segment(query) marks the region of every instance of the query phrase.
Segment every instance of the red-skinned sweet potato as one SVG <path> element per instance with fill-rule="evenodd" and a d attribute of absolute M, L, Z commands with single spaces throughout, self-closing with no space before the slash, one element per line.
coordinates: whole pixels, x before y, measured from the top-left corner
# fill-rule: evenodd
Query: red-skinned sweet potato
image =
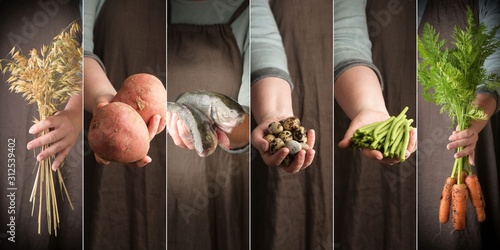
<path fill-rule="evenodd" d="M 158 78 L 153 75 L 145 73 L 139 73 L 130 76 L 125 80 L 112 101 L 117 101 L 125 103 L 129 105 L 137 111 L 147 125 L 152 116 L 158 114 L 162 117 L 166 117 L 166 106 L 167 98 L 165 86 L 163 84 Z"/>
<path fill-rule="evenodd" d="M 148 129 L 141 117 L 132 107 L 124 103 L 118 102 L 113 102 L 98 109 L 91 120 L 88 137 L 89 144 L 93 151 L 100 157 L 105 160 L 123 163 L 131 163 L 139 160 L 146 156 L 150 146 L 149 135 Z"/>

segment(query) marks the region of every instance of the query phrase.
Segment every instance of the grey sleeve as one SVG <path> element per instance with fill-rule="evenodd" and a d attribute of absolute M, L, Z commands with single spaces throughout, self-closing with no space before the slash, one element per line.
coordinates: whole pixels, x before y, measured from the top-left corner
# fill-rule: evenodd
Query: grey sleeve
<path fill-rule="evenodd" d="M 240 88 L 237 101 L 243 106 L 250 107 L 250 74 L 249 41 L 249 8 L 247 8 L 235 22 L 231 26 L 239 47 L 241 52 L 243 62 L 242 69 L 242 76 Z"/>
<path fill-rule="evenodd" d="M 383 83 L 381 75 L 378 69 L 372 62 L 371 43 L 368 33 L 368 29 L 365 9 L 366 5 L 366 0 L 354 0 L 350 1 L 340 0 L 334 0 L 334 7 L 334 74 L 335 80 L 346 70 L 351 67 L 361 65 L 366 66 L 374 70 L 378 77 L 381 84 Z"/>
<path fill-rule="evenodd" d="M 104 68 L 102 62 L 93 52 L 94 48 L 93 35 L 94 23 L 101 8 L 105 1 L 106 0 L 86 0 L 84 6 L 83 15 L 84 21 L 83 26 L 83 31 L 84 35 L 83 40 L 84 52 L 84 56 L 93 58 Z"/>
<path fill-rule="evenodd" d="M 487 26 L 487 30 L 490 30 L 494 27 L 500 25 L 500 5 L 499 1 L 495 0 L 480 0 L 479 5 L 479 22 L 483 23 Z M 484 67 L 488 74 L 493 73 L 500 75 L 500 49 L 497 49 L 497 51 L 485 60 Z M 500 110 L 499 96 L 500 98 L 500 88 L 498 87 L 495 89 L 487 89 L 484 85 L 480 85 L 477 89 L 476 93 L 485 93 L 489 94 L 494 97 L 497 103 L 495 114 Z M 500 32 L 497 32 L 495 39 L 500 41 Z"/>
<path fill-rule="evenodd" d="M 281 37 L 272 12 L 270 8 L 268 0 L 252 0 L 251 3 L 251 48 L 251 84 L 265 77 L 277 77 L 286 80 L 293 89 L 292 81 L 288 71 L 287 60 Z"/>

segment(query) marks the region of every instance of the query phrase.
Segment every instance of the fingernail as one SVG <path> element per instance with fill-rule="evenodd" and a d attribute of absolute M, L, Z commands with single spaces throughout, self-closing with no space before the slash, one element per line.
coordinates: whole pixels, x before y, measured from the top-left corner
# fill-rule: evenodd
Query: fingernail
<path fill-rule="evenodd" d="M 28 143 L 27 145 L 27 149 L 30 150 L 31 150 L 31 143 Z"/>

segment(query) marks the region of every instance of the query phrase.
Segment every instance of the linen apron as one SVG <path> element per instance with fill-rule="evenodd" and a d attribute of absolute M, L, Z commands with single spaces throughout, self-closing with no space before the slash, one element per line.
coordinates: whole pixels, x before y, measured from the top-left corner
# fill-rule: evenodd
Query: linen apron
<path fill-rule="evenodd" d="M 202 158 L 193 151 L 175 146 L 172 139 L 168 135 L 167 173 L 168 249 L 248 249 L 249 163 L 249 153 L 234 154 L 229 153 L 218 147 L 212 155 Z M 167 89 L 168 101 L 175 101 L 176 97 L 183 92 L 201 89 L 221 93 L 237 100 L 242 77 L 242 56 L 230 26 L 248 6 L 247 0 L 234 13 L 228 23 L 211 25 L 176 24 L 169 21 L 168 29 L 167 62 L 168 60 Z M 174 9 L 168 11 L 174 13 Z"/>
<path fill-rule="evenodd" d="M 336 249 L 416 249 L 416 172 L 416 154 L 412 154 L 405 162 L 392 165 L 384 164 L 378 161 L 364 157 L 359 151 L 348 148 L 341 150 L 335 146 L 334 170 L 335 210 L 334 225 Z M 397 115 L 405 106 L 409 107 L 407 117 L 416 120 L 416 65 L 415 61 L 416 47 L 415 15 L 416 11 L 415 1 L 404 1 L 392 2 L 377 0 L 368 0 L 366 7 L 367 24 L 372 47 L 372 54 L 373 62 L 381 72 L 384 83 L 383 93 L 386 105 L 390 115 Z M 350 121 L 340 107 L 335 102 L 335 145 L 344 137 Z M 415 121 L 412 126 L 417 126 Z"/>
<path fill-rule="evenodd" d="M 9 74 L 0 74 L 0 203 L 0 249 L 36 250 L 41 249 L 76 249 L 81 248 L 82 242 L 82 146 L 81 142 L 83 133 L 80 134 L 66 159 L 61 171 L 74 208 L 72 210 L 65 195 L 61 196 L 60 189 L 56 175 L 53 173 L 61 226 L 57 230 L 57 236 L 49 235 L 46 220 L 45 208 L 42 208 L 42 216 L 41 233 L 38 235 L 38 215 L 39 195 L 37 194 L 35 208 L 32 216 L 33 203 L 29 201 L 36 175 L 35 168 L 36 156 L 41 150 L 27 150 L 26 146 L 29 141 L 34 140 L 36 136 L 28 133 L 29 128 L 34 125 L 33 120 L 39 116 L 36 104 L 30 104 L 23 98 L 21 93 L 10 92 L 7 81 Z M 55 12 L 48 12 L 39 5 L 37 1 L 1 0 L 0 6 L 0 59 L 11 59 L 9 52 L 15 44 L 21 49 L 23 55 L 29 58 L 29 50 L 36 49 L 39 53 L 42 45 L 50 45 L 52 39 L 72 22 L 81 19 L 77 1 L 69 1 L 48 6 Z M 7 166 L 13 162 L 7 159 L 14 159 L 15 168 Z M 13 158 L 8 156 L 9 152 L 14 154 Z M 44 207 L 46 198 L 44 193 L 43 202 Z M 16 224 L 11 228 L 8 224 Z M 8 170 L 15 169 L 15 173 Z M 9 185 L 12 180 L 14 185 Z"/>
<path fill-rule="evenodd" d="M 252 160 L 252 182 L 251 186 L 252 204 L 252 249 L 288 249 L 292 250 L 309 249 L 313 250 L 326 249 L 333 249 L 333 141 L 333 71 L 333 1 L 316 0 L 306 4 L 302 1 L 272 0 L 270 5 L 280 32 L 288 61 L 288 67 L 294 86 L 292 97 L 294 115 L 298 117 L 306 129 L 313 129 L 317 132 L 314 148 L 316 152 L 315 159 L 307 169 L 294 174 L 288 173 L 279 168 L 266 166 L 258 152 Z"/>
<path fill-rule="evenodd" d="M 478 223 L 472 204 L 468 201 L 466 217 L 466 230 L 452 233 L 453 229 L 451 218 L 448 223 L 440 226 L 438 220 L 439 203 L 442 190 L 446 178 L 450 176 L 454 160 L 453 156 L 454 152 L 446 149 L 446 145 L 453 129 L 451 121 L 447 115 L 439 112 L 440 107 L 427 101 L 421 96 L 422 88 L 419 84 L 419 95 L 418 99 L 419 113 L 419 153 L 418 157 L 419 169 L 419 185 L 418 206 L 419 216 L 418 224 L 419 246 L 423 249 L 480 249 L 488 245 L 498 245 L 500 234 L 500 219 L 498 212 L 500 208 L 499 193 L 498 156 L 495 156 L 495 149 L 498 155 L 498 115 L 495 115 L 480 133 L 476 148 L 475 161 L 476 166 L 472 167 L 473 173 L 477 174 L 481 184 L 485 201 L 486 219 L 483 223 Z M 419 26 L 419 35 L 421 35 L 424 24 L 429 22 L 440 34 L 440 39 L 446 39 L 445 47 L 449 47 L 454 26 L 458 26 L 463 29 L 467 26 L 466 10 L 469 5 L 474 12 L 475 20 L 478 21 L 479 6 L 478 1 L 469 0 L 451 1 L 428 1 Z"/>
<path fill-rule="evenodd" d="M 142 168 L 135 167 L 117 163 L 112 163 L 108 166 L 97 164 L 92 151 L 87 147 L 85 162 L 85 246 L 91 249 L 166 249 L 166 207 L 165 203 L 166 175 L 166 131 L 155 136 L 150 143 L 150 149 L 148 155 L 152 158 L 152 162 Z M 95 22 L 94 34 L 95 52 L 102 60 L 105 66 L 107 75 L 114 87 L 119 90 L 124 80 L 129 76 L 136 73 L 149 73 L 155 75 L 165 84 L 166 77 L 166 3 L 162 0 L 139 1 L 129 0 L 106 0 Z M 86 112 L 85 124 L 87 129 L 91 116 Z"/>

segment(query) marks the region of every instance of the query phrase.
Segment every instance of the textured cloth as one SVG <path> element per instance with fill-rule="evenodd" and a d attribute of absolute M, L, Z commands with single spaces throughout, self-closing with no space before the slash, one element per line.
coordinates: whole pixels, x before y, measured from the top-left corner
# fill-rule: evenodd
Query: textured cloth
<path fill-rule="evenodd" d="M 167 178 L 168 249 L 208 249 L 248 249 L 249 188 L 249 149 L 241 153 L 230 153 L 218 147 L 210 156 L 201 158 L 194 151 L 178 147 L 168 135 Z M 241 86 L 249 85 L 249 82 L 241 82 L 243 71 L 243 57 L 231 26 L 232 20 L 244 20 L 247 26 L 241 26 L 240 33 L 248 32 L 249 22 L 248 13 L 248 1 L 233 7 L 231 12 L 226 12 L 225 23 L 209 24 L 205 25 L 184 23 L 173 23 L 174 20 L 169 20 L 168 29 L 168 48 L 167 101 L 174 101 L 178 95 L 184 92 L 200 89 L 221 93 L 234 99 L 238 97 Z M 187 4 L 172 5 L 168 13 L 184 13 L 194 7 Z M 211 13 L 210 9 L 205 13 Z"/>
<path fill-rule="evenodd" d="M 149 155 L 153 161 L 143 168 L 139 168 L 117 163 L 112 163 L 108 166 L 97 164 L 94 155 L 90 150 L 85 153 L 84 193 L 85 205 L 84 211 L 85 235 L 84 243 L 87 249 L 164 249 L 166 245 L 166 141 L 166 132 L 162 131 L 150 143 Z M 166 80 L 166 31 L 166 3 L 162 0 L 140 1 L 128 0 L 124 1 L 114 0 L 106 0 L 96 18 L 93 32 L 94 52 L 102 61 L 106 69 L 107 76 L 117 91 L 125 79 L 129 76 L 136 73 L 149 73 L 155 75 L 165 84 Z M 85 128 L 87 131 L 91 118 L 91 114 L 85 112 Z"/>
<path fill-rule="evenodd" d="M 498 157 L 500 149 L 498 145 L 499 121 L 498 115 L 494 115 L 484 129 L 480 132 L 475 154 L 476 167 L 472 167 L 474 173 L 478 175 L 486 204 L 486 220 L 482 223 L 478 224 L 472 204 L 468 201 L 466 230 L 462 232 L 454 232 L 451 220 L 446 224 L 440 226 L 438 221 L 439 207 L 439 200 L 445 180 L 451 173 L 453 166 L 453 151 L 445 150 L 451 130 L 452 122 L 446 114 L 440 114 L 439 107 L 421 97 L 422 89 L 419 85 L 418 109 L 419 113 L 418 127 L 419 131 L 419 147 L 418 162 L 419 169 L 418 182 L 419 186 L 418 195 L 418 238 L 419 246 L 423 249 L 485 249 L 489 246 L 496 246 L 500 244 L 500 217 L 497 212 L 500 208 L 499 169 Z M 419 34 L 421 34 L 424 23 L 430 23 L 440 34 L 440 39 L 445 39 L 449 42 L 444 46 L 450 46 L 451 35 L 454 27 L 458 26 L 464 28 L 467 23 L 465 11 L 468 5 L 475 12 L 475 20 L 484 20 L 484 13 L 492 13 L 492 9 L 485 9 L 484 1 L 461 0 L 459 1 L 428 1 L 423 10 L 419 28 Z"/>
<path fill-rule="evenodd" d="M 342 150 L 334 146 L 334 241 L 336 249 L 416 249 L 416 153 L 403 163 L 396 164 L 392 166 L 364 157 L 358 150 L 346 149 Z M 365 15 L 369 38 L 372 44 L 371 50 L 374 64 L 380 70 L 384 85 L 383 94 L 390 115 L 396 115 L 406 106 L 410 107 L 407 113 L 409 118 L 416 120 L 416 67 L 415 58 L 416 52 L 415 35 L 416 6 L 414 1 L 394 1 L 368 0 L 364 12 L 356 15 Z M 338 143 L 343 137 L 351 121 L 335 102 L 334 127 L 334 144 Z"/>
<path fill-rule="evenodd" d="M 312 164 L 305 170 L 295 174 L 287 173 L 283 169 L 266 166 L 256 149 L 252 150 L 251 207 L 252 249 L 264 250 L 269 249 L 310 250 L 333 249 L 333 187 L 332 148 L 333 126 L 332 122 L 333 106 L 333 26 L 333 0 L 316 0 L 304 5 L 303 1 L 273 0 L 270 5 L 280 32 L 288 61 L 288 68 L 294 87 L 292 94 L 293 111 L 306 129 L 316 129 L 316 141 L 315 145 L 316 155 Z"/>
<path fill-rule="evenodd" d="M 36 104 L 29 105 L 20 93 L 11 92 L 6 81 L 10 75 L 0 74 L 0 163 L 0 249 L 36 250 L 51 249 L 80 249 L 82 244 L 82 133 L 77 139 L 61 170 L 68 191 L 75 210 L 72 210 L 65 196 L 61 196 L 59 185 L 54 174 L 60 220 L 60 226 L 57 231 L 57 237 L 48 234 L 45 211 L 42 207 L 42 216 L 41 235 L 38 234 L 38 205 L 39 199 L 37 194 L 36 206 L 32 217 L 32 204 L 29 200 L 35 180 L 35 156 L 39 153 L 39 149 L 28 151 L 26 147 L 27 143 L 36 137 L 28 133 L 29 128 L 34 124 L 33 119 L 39 118 Z M 29 58 L 29 50 L 34 49 L 40 51 L 42 45 L 50 45 L 52 39 L 72 22 L 81 18 L 77 1 L 26 1 L 15 1 L 1 0 L 0 5 L 0 59 L 10 59 L 9 52 L 15 44 L 20 48 L 25 56 Z M 15 216 L 15 243 L 9 242 L 10 232 L 10 216 Z M 8 170 L 8 159 L 15 159 L 15 179 L 7 179 L 13 172 Z M 10 149 L 15 157 L 7 157 Z M 8 181 L 14 181 L 14 185 L 10 186 Z M 10 191 L 6 188 L 17 188 Z"/>

